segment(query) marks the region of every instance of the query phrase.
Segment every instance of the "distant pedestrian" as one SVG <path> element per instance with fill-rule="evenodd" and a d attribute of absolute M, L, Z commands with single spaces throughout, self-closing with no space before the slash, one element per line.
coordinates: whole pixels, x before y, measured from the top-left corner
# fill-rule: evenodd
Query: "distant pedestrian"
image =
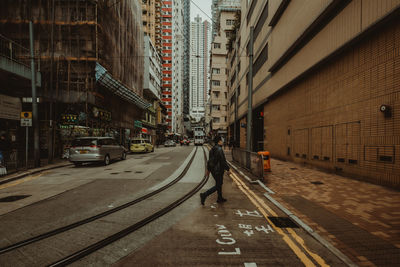
<path fill-rule="evenodd" d="M 222 141 L 222 137 L 218 136 L 214 139 L 215 145 L 210 151 L 209 155 L 209 159 L 207 163 L 207 172 L 212 174 L 216 184 L 204 193 L 200 193 L 201 203 L 203 206 L 206 198 L 210 195 L 216 191 L 218 195 L 217 202 L 220 203 L 227 201 L 227 199 L 223 198 L 222 193 L 222 188 L 224 171 L 227 170 L 229 174 L 229 167 L 226 160 L 222 147 L 223 142 Z"/>

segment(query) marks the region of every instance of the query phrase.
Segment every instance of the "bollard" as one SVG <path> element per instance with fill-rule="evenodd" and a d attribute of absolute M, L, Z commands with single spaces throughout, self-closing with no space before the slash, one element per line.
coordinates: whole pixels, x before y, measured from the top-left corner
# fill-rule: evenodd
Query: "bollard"
<path fill-rule="evenodd" d="M 268 151 L 259 151 L 258 154 L 261 155 L 262 155 L 264 166 L 264 171 L 271 171 L 270 158 L 270 152 Z"/>

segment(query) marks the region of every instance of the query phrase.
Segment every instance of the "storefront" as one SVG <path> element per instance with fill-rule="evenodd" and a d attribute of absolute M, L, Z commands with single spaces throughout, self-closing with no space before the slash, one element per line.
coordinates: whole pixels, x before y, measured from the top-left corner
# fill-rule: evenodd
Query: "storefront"
<path fill-rule="evenodd" d="M 6 167 L 8 172 L 16 170 L 24 165 L 24 159 L 23 155 L 25 142 L 24 141 L 24 132 L 20 124 L 20 116 L 22 109 L 21 100 L 18 98 L 0 94 L 0 137 L 3 137 L 1 144 L 0 150 L 2 154 L 3 163 Z"/>

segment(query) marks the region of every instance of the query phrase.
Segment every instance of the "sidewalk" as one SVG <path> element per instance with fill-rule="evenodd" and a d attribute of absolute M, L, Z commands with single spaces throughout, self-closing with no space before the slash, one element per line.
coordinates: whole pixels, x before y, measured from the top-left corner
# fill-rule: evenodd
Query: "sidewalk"
<path fill-rule="evenodd" d="M 34 168 L 26 170 L 22 170 L 14 173 L 3 176 L 0 176 L 0 184 L 2 184 L 10 182 L 24 177 L 30 175 L 44 171 L 48 170 L 62 167 L 72 165 L 72 163 L 67 160 L 63 159 L 55 159 L 53 164 L 47 164 L 38 168 Z"/>
<path fill-rule="evenodd" d="M 400 192 L 382 186 L 376 185 L 305 167 L 298 164 L 272 159 L 271 164 L 272 173 L 266 174 L 264 184 L 276 193 L 271 196 L 292 212 L 315 231 L 341 251 L 357 264 L 361 266 L 395 266 L 400 264 Z M 231 161 L 231 151 L 225 150 L 226 159 Z"/>

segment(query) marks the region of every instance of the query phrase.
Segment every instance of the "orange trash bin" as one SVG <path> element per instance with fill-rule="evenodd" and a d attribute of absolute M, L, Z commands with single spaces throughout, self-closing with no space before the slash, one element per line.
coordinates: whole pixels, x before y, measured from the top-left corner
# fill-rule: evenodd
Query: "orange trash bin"
<path fill-rule="evenodd" d="M 264 171 L 271 171 L 270 158 L 270 152 L 268 151 L 259 151 L 258 154 L 262 155 L 264 167 Z"/>

